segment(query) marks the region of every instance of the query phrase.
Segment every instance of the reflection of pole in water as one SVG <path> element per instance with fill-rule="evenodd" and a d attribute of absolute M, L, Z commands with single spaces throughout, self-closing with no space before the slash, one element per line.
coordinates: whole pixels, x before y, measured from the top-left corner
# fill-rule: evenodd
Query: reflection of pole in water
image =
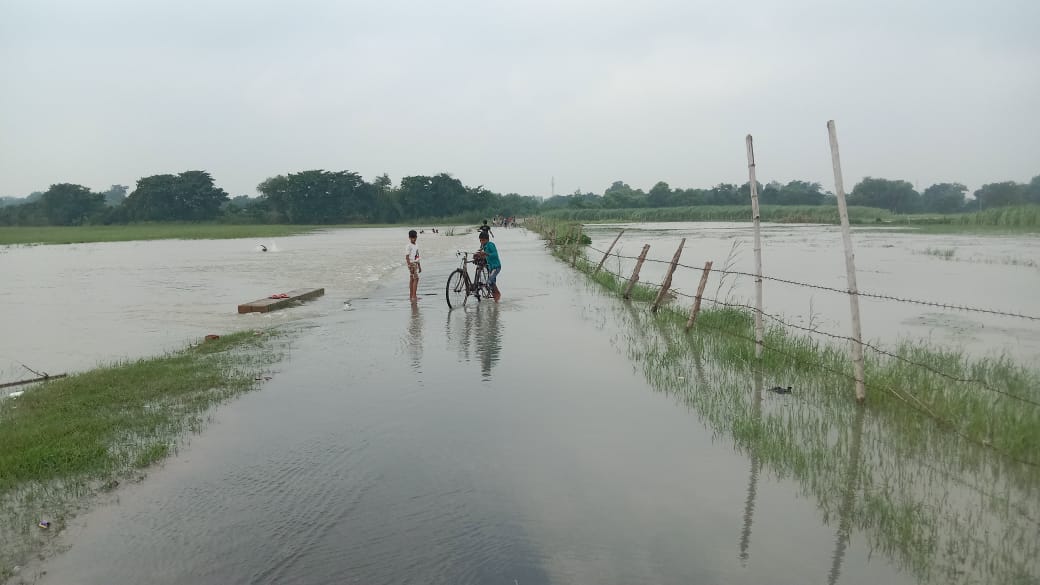
<path fill-rule="evenodd" d="M 750 446 L 750 453 L 751 465 L 743 518 L 744 522 L 739 544 L 740 550 L 739 556 L 742 565 L 746 565 L 749 555 L 748 551 L 753 520 L 753 516 L 757 494 L 757 482 L 761 464 L 760 459 L 754 446 Z M 755 371 L 754 378 L 754 392 L 752 406 L 754 424 L 759 425 L 761 418 L 763 379 L 761 371 Z"/>
<path fill-rule="evenodd" d="M 422 333 L 423 323 L 418 303 L 412 303 L 411 308 L 411 313 L 408 328 L 408 335 L 407 344 L 411 358 L 411 364 L 414 371 L 421 371 L 422 351 Z"/>
<path fill-rule="evenodd" d="M 851 530 L 852 520 L 852 510 L 858 485 L 859 470 L 861 455 L 861 445 L 865 408 L 860 404 L 857 409 L 855 421 L 852 430 L 852 438 L 846 471 L 842 502 L 839 508 L 839 524 L 832 561 L 832 565 L 828 578 L 828 585 L 835 585 L 839 579 L 842 565 Z"/>

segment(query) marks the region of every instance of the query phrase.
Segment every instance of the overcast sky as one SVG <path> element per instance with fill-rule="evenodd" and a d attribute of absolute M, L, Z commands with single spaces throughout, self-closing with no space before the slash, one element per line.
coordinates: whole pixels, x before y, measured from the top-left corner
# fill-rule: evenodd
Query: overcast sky
<path fill-rule="evenodd" d="M 661 179 L 677 188 L 747 181 L 744 135 L 755 136 L 759 180 L 813 180 L 834 189 L 825 123 L 836 120 L 848 189 L 865 175 L 912 181 L 921 190 L 935 182 L 958 181 L 971 187 L 1000 180 L 1026 181 L 1040 173 L 1040 0 L 873 0 L 853 3 L 834 0 L 515 0 L 507 2 L 468 0 L 276 0 L 0 0 L 0 195 L 22 196 L 63 181 L 100 190 L 155 174 L 207 169 L 230 195 L 256 195 L 255 186 L 269 176 L 310 169 L 354 170 L 369 180 L 385 171 L 397 185 L 402 176 L 448 172 L 470 185 L 503 192 L 548 196 L 552 176 L 557 194 L 580 190 L 600 193 L 616 179 L 645 190 Z"/>

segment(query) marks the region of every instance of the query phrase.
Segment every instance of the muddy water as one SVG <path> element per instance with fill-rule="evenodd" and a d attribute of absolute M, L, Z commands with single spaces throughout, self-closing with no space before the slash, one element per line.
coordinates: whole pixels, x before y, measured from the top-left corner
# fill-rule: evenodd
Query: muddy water
<path fill-rule="evenodd" d="M 403 262 L 407 229 L 341 229 L 288 238 L 233 240 L 171 240 L 43 246 L 0 246 L 0 328 L 0 383 L 32 377 L 20 364 L 51 373 L 79 371 L 121 359 L 156 355 L 212 333 L 217 334 L 315 317 L 339 310 L 344 301 L 364 295 Z M 328 295 L 291 312 L 237 315 L 237 305 L 290 289 L 326 287 Z M 476 239 L 423 233 L 420 238 L 421 251 L 433 258 L 449 255 L 459 246 L 476 248 Z"/>
<path fill-rule="evenodd" d="M 28 582 L 65 584 L 196 583 L 848 583 L 981 582 L 975 564 L 1001 564 L 1004 550 L 1025 583 L 1040 574 L 1037 563 L 1005 548 L 1036 525 L 1033 491 L 995 481 L 997 474 L 963 469 L 956 460 L 931 459 L 924 475 L 919 454 L 899 453 L 898 438 L 876 420 L 858 421 L 797 408 L 797 401 L 769 395 L 753 401 L 752 384 L 708 363 L 655 364 L 647 350 L 662 340 L 643 314 L 603 294 L 546 254 L 535 238 L 516 231 L 497 234 L 503 261 L 503 302 L 449 311 L 443 301 L 443 283 L 455 264 L 448 253 L 427 254 L 419 304 L 407 304 L 399 267 L 346 305 L 332 291 L 324 301 L 286 312 L 294 340 L 288 356 L 262 388 L 216 410 L 211 423 L 140 484 L 125 486 L 73 522 L 56 544 L 69 550 L 21 573 Z M 793 422 L 794 442 L 811 450 L 811 458 L 779 456 L 770 441 L 751 442 L 733 434 L 734 422 L 748 417 Z M 914 513 L 904 536 L 899 513 Z M 950 538 L 956 528 L 979 539 Z M 972 522 L 937 521 L 937 516 Z"/>
<path fill-rule="evenodd" d="M 859 228 L 853 234 L 858 286 L 861 291 L 949 304 L 988 308 L 1040 317 L 1040 237 L 910 234 Z M 890 346 L 904 340 L 925 340 L 949 347 L 957 347 L 975 355 L 1007 354 L 1025 363 L 1040 363 L 1040 321 L 891 301 L 861 298 L 863 337 Z M 619 244 L 621 256 L 638 256 L 643 244 L 651 244 L 648 258 L 660 261 L 646 263 L 640 274 L 643 282 L 659 283 L 682 237 L 687 239 L 680 263 L 699 268 L 711 259 L 715 271 L 729 266 L 734 271 L 754 273 L 753 235 L 749 224 L 721 223 L 667 223 L 586 226 L 594 247 L 605 251 L 620 228 L 628 228 Z M 846 290 L 846 270 L 840 230 L 835 226 L 765 224 L 762 229 L 763 275 Z M 848 295 L 768 281 L 764 281 L 764 312 L 782 316 L 791 323 L 845 336 L 850 335 Z M 754 283 L 751 277 L 711 275 L 706 297 L 730 303 L 754 304 Z M 701 271 L 681 267 L 673 278 L 673 286 L 685 294 L 695 295 Z M 605 267 L 628 277 L 635 260 L 611 258 Z M 588 252 L 597 262 L 602 254 Z"/>

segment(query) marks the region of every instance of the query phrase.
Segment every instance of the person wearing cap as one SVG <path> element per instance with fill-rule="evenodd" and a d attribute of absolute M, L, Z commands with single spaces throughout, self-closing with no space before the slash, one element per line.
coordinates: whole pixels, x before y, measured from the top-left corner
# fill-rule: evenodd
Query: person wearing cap
<path fill-rule="evenodd" d="M 493 297 L 496 303 L 500 300 L 501 294 L 497 284 L 497 277 L 501 270 L 501 264 L 496 245 L 489 241 L 489 236 L 487 232 L 482 231 L 479 236 L 481 246 L 478 254 L 482 254 L 486 260 L 488 272 L 488 283 L 491 288 Z"/>
<path fill-rule="evenodd" d="M 416 243 L 418 233 L 414 230 L 410 230 L 408 236 L 410 241 L 406 248 L 406 262 L 409 270 L 410 278 L 409 288 L 411 301 L 417 301 L 417 290 L 421 269 L 419 249 Z"/>

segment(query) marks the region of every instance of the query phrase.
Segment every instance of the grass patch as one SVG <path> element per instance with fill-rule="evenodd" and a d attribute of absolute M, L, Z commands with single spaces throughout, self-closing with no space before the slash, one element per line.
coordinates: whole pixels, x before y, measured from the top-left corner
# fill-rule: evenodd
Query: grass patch
<path fill-rule="evenodd" d="M 248 331 L 228 335 L 164 356 L 104 367 L 30 388 L 20 398 L 0 400 L 0 528 L 0 575 L 42 544 L 34 526 L 40 517 L 60 525 L 83 497 L 116 484 L 118 480 L 158 462 L 172 453 L 185 431 L 198 431 L 204 422 L 202 414 L 214 404 L 256 387 L 255 374 L 278 358 L 269 332 L 261 335 Z"/>
<path fill-rule="evenodd" d="M 752 222 L 751 205 L 743 206 L 700 206 L 653 208 L 583 209 L 563 209 L 544 212 L 541 217 L 552 220 L 587 222 L 662 222 L 685 221 L 719 221 Z M 762 221 L 781 223 L 813 223 L 836 224 L 840 221 L 837 206 L 789 206 L 765 205 L 760 208 Z M 849 211 L 850 223 L 860 224 L 889 222 L 897 216 L 886 210 L 866 207 L 850 206 Z"/>
<path fill-rule="evenodd" d="M 952 260 L 956 253 L 956 248 L 932 248 L 928 247 L 920 253 L 937 257 L 946 260 Z"/>
<path fill-rule="evenodd" d="M 319 228 L 315 226 L 291 225 L 239 225 L 208 223 L 146 223 L 137 224 L 102 226 L 90 226 L 0 227 L 0 245 L 25 244 L 59 244 L 174 239 L 231 239 L 253 237 L 282 237 L 312 232 Z"/>

